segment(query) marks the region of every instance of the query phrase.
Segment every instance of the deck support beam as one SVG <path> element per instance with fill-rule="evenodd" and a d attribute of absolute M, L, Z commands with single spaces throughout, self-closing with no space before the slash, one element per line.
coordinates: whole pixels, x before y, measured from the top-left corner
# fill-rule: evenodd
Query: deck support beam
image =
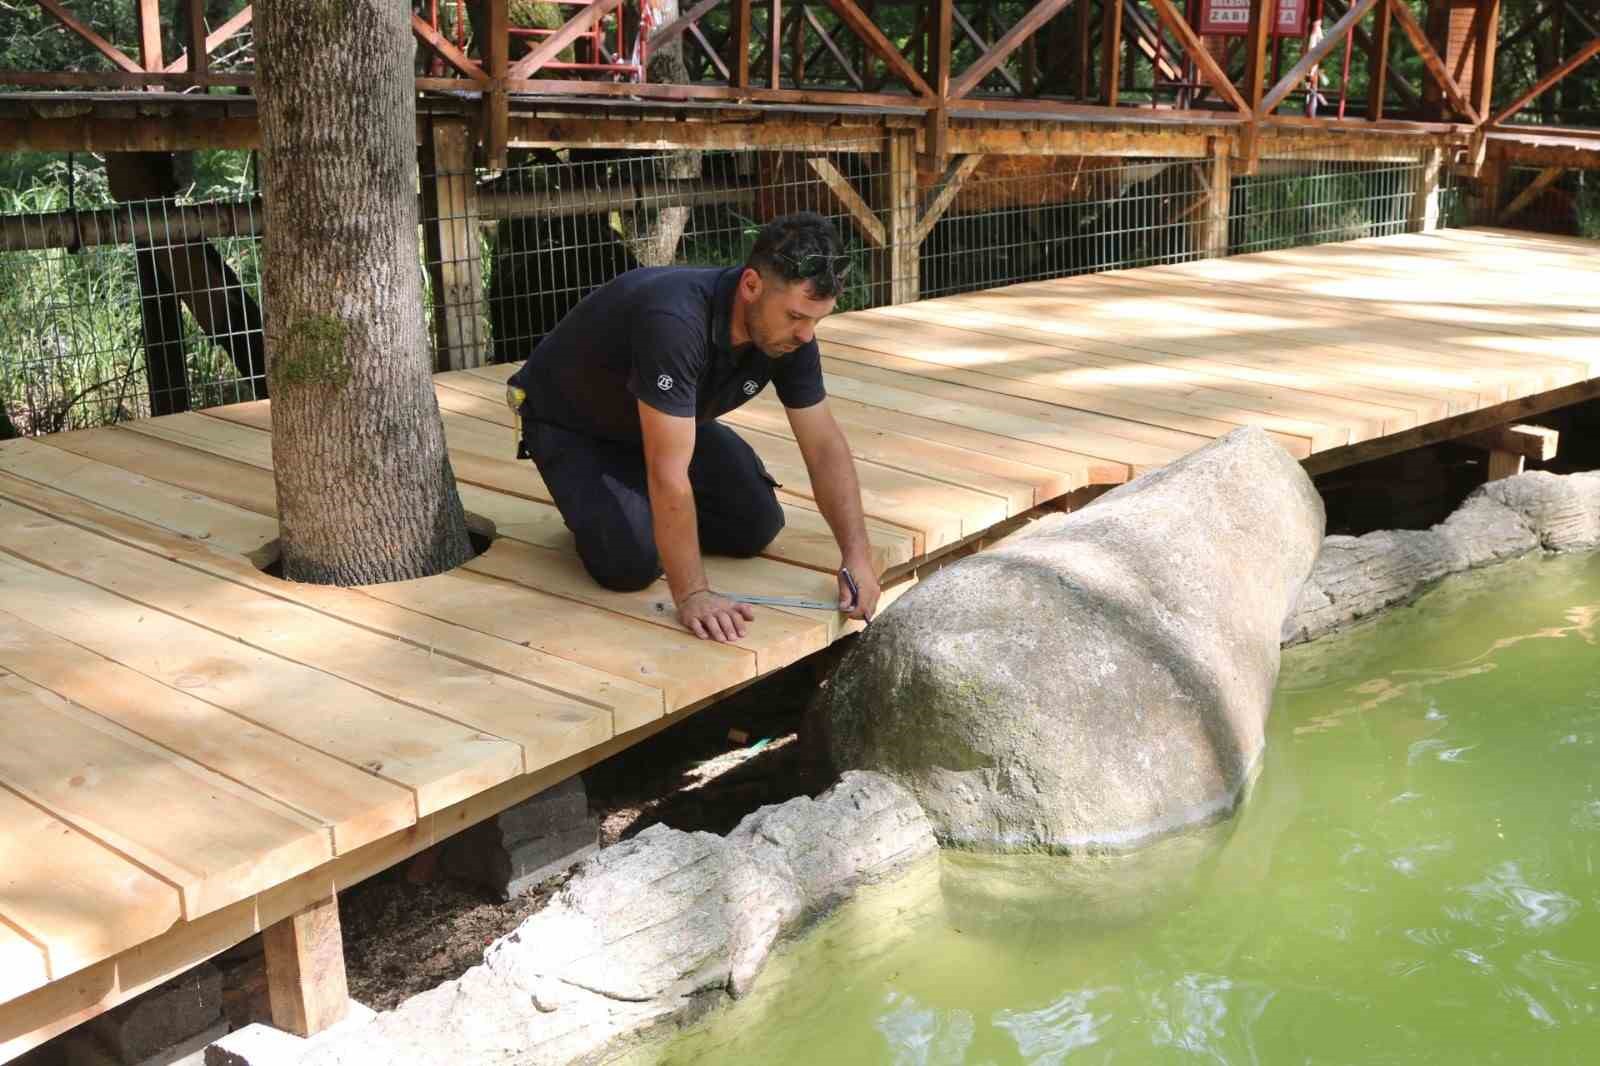
<path fill-rule="evenodd" d="M 1428 232 L 1439 228 L 1439 194 L 1440 178 L 1443 167 L 1443 150 L 1436 146 L 1425 149 L 1420 155 L 1420 167 L 1408 217 L 1409 232 Z"/>
<path fill-rule="evenodd" d="M 349 1000 L 337 896 L 330 896 L 262 931 L 273 1025 L 301 1037 L 310 1037 L 343 1019 L 348 1014 Z"/>
<path fill-rule="evenodd" d="M 920 298 L 920 240 L 918 236 L 918 182 L 916 166 L 916 130 L 894 130 L 885 137 L 881 200 L 885 213 L 885 229 L 889 247 L 887 276 L 889 303 L 896 304 L 914 302 Z"/>

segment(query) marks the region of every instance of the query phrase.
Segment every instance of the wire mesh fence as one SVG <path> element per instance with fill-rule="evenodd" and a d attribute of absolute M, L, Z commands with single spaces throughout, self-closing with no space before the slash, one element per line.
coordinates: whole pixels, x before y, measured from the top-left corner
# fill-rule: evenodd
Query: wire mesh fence
<path fill-rule="evenodd" d="M 743 262 L 762 222 L 792 210 L 815 210 L 833 221 L 853 262 L 839 311 L 1069 275 L 1393 233 L 1466 221 L 1458 186 L 1439 156 L 1402 146 L 1392 157 L 1358 162 L 1268 153 L 1249 176 L 1224 160 L 998 156 L 957 158 L 941 171 L 922 168 L 877 138 L 813 148 L 718 151 L 534 151 L 492 178 L 467 170 L 419 170 L 418 264 L 436 367 L 519 361 L 590 291 L 630 268 L 678 263 L 730 266 Z M 267 396 L 258 269 L 264 215 L 247 188 L 197 203 L 169 198 L 66 211 L 54 200 L 35 199 L 0 217 L 0 400 L 15 433 L 44 433 Z"/>

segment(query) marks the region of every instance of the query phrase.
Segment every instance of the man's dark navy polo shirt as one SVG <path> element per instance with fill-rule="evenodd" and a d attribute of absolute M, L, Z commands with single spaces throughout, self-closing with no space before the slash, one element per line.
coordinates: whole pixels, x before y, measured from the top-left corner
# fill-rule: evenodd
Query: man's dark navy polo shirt
<path fill-rule="evenodd" d="M 730 330 L 734 293 L 742 268 L 657 267 L 636 269 L 623 274 L 590 293 L 542 341 L 511 381 L 527 393 L 525 416 L 595 437 L 621 441 L 643 440 L 636 399 L 671 416 L 692 416 L 699 422 L 711 421 L 749 401 L 771 380 L 782 403 L 789 408 L 810 407 L 825 398 L 816 340 L 774 359 L 749 343 L 733 349 Z"/>

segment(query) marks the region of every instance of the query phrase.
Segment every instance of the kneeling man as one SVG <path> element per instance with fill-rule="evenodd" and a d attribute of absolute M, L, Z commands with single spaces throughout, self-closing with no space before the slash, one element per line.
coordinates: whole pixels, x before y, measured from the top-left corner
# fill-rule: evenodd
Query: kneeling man
<path fill-rule="evenodd" d="M 858 586 L 853 594 L 842 571 L 840 606 L 855 618 L 871 619 L 881 593 L 871 561 L 856 473 L 847 443 L 827 405 L 814 326 L 833 309 L 849 264 L 834 228 L 820 215 L 803 211 L 764 225 L 744 266 L 729 268 L 663 267 L 631 270 L 590 293 L 542 341 L 509 383 L 523 391 L 521 452 L 534 461 L 575 540 L 584 566 L 598 583 L 613 590 L 641 590 L 665 573 L 681 622 L 699 637 L 726 641 L 742 638 L 754 616 L 750 608 L 713 592 L 703 571 L 702 552 L 749 557 L 764 551 L 785 522 L 773 479 L 749 444 L 717 419 L 755 397 L 771 381 L 784 407 L 812 483 L 815 499 L 840 548 L 842 565 Z"/>

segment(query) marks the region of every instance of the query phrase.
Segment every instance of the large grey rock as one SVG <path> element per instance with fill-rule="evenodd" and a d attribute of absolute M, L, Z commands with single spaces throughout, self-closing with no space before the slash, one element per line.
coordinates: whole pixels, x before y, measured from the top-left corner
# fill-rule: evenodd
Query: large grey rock
<path fill-rule="evenodd" d="M 421 1066 L 569 1063 L 587 1058 L 627 1035 L 702 1009 L 749 987 L 777 939 L 793 933 L 863 884 L 888 878 L 936 850 L 931 828 L 908 793 L 879 774 L 850 774 L 816 801 L 803 797 L 753 813 L 727 838 L 657 826 L 588 860 L 544 908 L 487 950 L 484 962 L 458 979 L 413 997 L 350 1037 L 309 1046 L 297 1066 L 365 1066 L 376 1061 Z"/>
<path fill-rule="evenodd" d="M 1295 644 L 1314 639 L 1395 605 L 1406 603 L 1449 574 L 1508 560 L 1537 550 L 1554 551 L 1590 550 L 1600 545 L 1600 471 L 1561 476 L 1535 470 L 1478 487 L 1445 521 L 1428 530 L 1373 532 L 1360 537 L 1328 536 L 1284 633 L 1284 643 Z"/>
<path fill-rule="evenodd" d="M 947 567 L 910 591 L 866 631 L 836 672 L 822 708 L 837 765 L 879 771 L 906 785 L 947 844 L 985 850 L 1119 849 L 1232 808 L 1260 752 L 1278 666 L 1281 630 L 1321 545 L 1325 518 L 1321 499 L 1299 465 L 1259 429 L 1243 429 L 1105 495 L 1081 511 L 1035 525 L 1028 534 Z"/>

